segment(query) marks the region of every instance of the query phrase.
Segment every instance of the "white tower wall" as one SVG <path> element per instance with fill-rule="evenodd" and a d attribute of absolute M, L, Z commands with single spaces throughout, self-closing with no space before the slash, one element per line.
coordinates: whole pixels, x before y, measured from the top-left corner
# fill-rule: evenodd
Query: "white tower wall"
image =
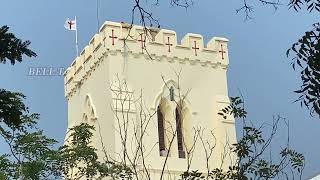
<path fill-rule="evenodd" d="M 183 127 L 185 146 L 193 146 L 194 128 L 201 128 L 201 133 L 204 141 L 208 141 L 212 146 L 216 145 L 209 161 L 209 169 L 220 167 L 222 162 L 224 167 L 230 165 L 232 158 L 227 157 L 223 162 L 222 157 L 225 152 L 227 143 L 232 144 L 236 142 L 234 119 L 229 116 L 225 120 L 216 113 L 229 103 L 226 72 L 229 62 L 227 47 L 228 40 L 224 38 L 212 38 L 205 47 L 202 35 L 189 33 L 182 39 L 181 43 L 177 43 L 176 32 L 169 30 L 153 30 L 147 33 L 145 45 L 146 49 L 142 49 L 141 34 L 145 33 L 143 28 L 139 26 L 133 26 L 128 37 L 127 24 L 106 22 L 82 52 L 80 57 L 75 60 L 65 73 L 65 94 L 68 101 L 68 128 L 86 121 L 95 126 L 96 130 L 93 140 L 94 145 L 99 149 L 99 156 L 103 156 L 102 145 L 112 158 L 120 161 L 123 150 L 123 144 L 121 140 L 119 121 L 127 121 L 128 133 L 126 145 L 128 149 L 135 149 L 139 146 L 134 140 L 134 132 L 139 130 L 140 112 L 139 102 L 134 102 L 142 93 L 143 110 L 152 114 L 156 111 L 161 99 L 166 98 L 168 113 L 165 118 L 175 126 L 174 110 L 177 104 L 169 100 L 169 90 L 166 85 L 174 86 L 177 99 L 179 91 L 183 95 L 188 92 L 185 99 Z M 145 155 L 145 164 L 151 173 L 152 179 L 159 178 L 166 157 L 159 155 L 157 113 L 150 120 L 143 137 L 143 143 Z M 165 180 L 173 176 L 178 176 L 187 170 L 188 158 L 179 158 L 177 141 L 175 137 L 167 161 Z M 207 173 L 205 150 L 199 138 L 196 144 L 190 169 Z M 139 167 L 143 171 L 143 165 L 140 157 L 138 163 Z M 130 151 L 127 158 L 134 157 L 134 152 Z M 179 83 L 176 73 L 181 72 Z M 126 86 L 120 83 L 126 81 Z M 146 176 L 142 171 L 140 176 Z M 211 137 L 213 132 L 215 138 Z"/>

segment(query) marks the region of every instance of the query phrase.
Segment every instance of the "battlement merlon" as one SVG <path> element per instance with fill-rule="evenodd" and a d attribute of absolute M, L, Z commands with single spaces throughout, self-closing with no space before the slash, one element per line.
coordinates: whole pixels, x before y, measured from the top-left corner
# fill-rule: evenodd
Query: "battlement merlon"
<path fill-rule="evenodd" d="M 215 67 L 219 65 L 226 69 L 229 63 L 228 50 L 228 39 L 219 37 L 213 37 L 205 47 L 202 35 L 190 33 L 186 34 L 182 39 L 180 44 L 177 43 L 177 37 L 175 31 L 164 29 L 150 28 L 150 31 L 145 31 L 144 27 L 125 23 L 119 23 L 106 21 L 100 29 L 98 34 L 95 34 L 88 44 L 65 72 L 65 85 L 72 81 L 76 81 L 76 76 L 81 76 L 85 74 L 83 71 L 83 66 L 91 66 L 97 63 L 98 59 L 107 53 L 113 53 L 117 52 L 124 53 L 126 47 L 126 52 L 132 54 L 139 56 L 142 55 L 150 56 L 155 59 L 160 59 L 165 57 L 169 60 L 176 59 L 180 61 L 185 61 L 191 64 L 209 65 L 211 67 Z M 147 49 L 148 55 L 146 52 Z"/>

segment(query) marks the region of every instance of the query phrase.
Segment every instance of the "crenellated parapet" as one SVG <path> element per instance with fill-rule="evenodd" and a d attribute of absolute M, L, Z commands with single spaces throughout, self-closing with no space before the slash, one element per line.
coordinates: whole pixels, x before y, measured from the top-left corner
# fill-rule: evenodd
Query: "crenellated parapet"
<path fill-rule="evenodd" d="M 103 61 L 105 56 L 126 53 L 134 58 L 145 57 L 146 60 L 150 59 L 161 61 L 168 61 L 172 63 L 178 63 L 194 65 L 199 65 L 205 67 L 213 68 L 220 67 L 226 69 L 229 63 L 228 52 L 228 39 L 224 38 L 216 37 L 213 38 L 205 45 L 202 35 L 190 33 L 186 34 L 178 44 L 176 32 L 171 30 L 150 28 L 147 32 L 144 27 L 122 23 L 110 22 L 108 21 L 103 24 L 98 33 L 91 39 L 89 43 L 82 51 L 79 57 L 76 58 L 65 73 L 65 93 L 67 97 L 77 86 L 82 84 L 99 65 Z"/>

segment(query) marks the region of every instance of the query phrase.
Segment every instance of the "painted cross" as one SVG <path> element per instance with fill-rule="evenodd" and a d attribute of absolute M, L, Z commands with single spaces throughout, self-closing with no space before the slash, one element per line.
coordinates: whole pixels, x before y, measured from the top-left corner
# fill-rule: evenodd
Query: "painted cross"
<path fill-rule="evenodd" d="M 171 44 L 170 41 L 170 37 L 168 37 L 168 39 L 166 40 L 168 40 L 166 44 L 164 44 L 168 46 L 168 52 L 171 52 L 171 46 L 173 46 L 172 42 Z"/>
<path fill-rule="evenodd" d="M 69 29 L 72 29 L 72 25 L 76 24 L 74 22 L 70 20 L 70 21 L 67 22 L 69 26 Z"/>
<path fill-rule="evenodd" d="M 146 41 L 144 37 L 143 39 L 143 33 L 140 34 L 140 39 L 137 41 L 141 42 L 141 44 L 142 52 L 145 48 L 145 43 Z"/>
<path fill-rule="evenodd" d="M 117 39 L 119 37 L 114 36 L 114 30 L 112 28 L 112 36 L 110 36 L 108 37 L 112 39 L 112 45 L 114 45 L 114 39 Z"/>
<path fill-rule="evenodd" d="M 195 40 L 194 43 L 194 47 L 191 48 L 195 50 L 195 56 L 197 56 L 197 50 L 199 50 L 199 47 L 197 47 L 196 42 Z"/>
<path fill-rule="evenodd" d="M 76 23 L 76 19 L 72 20 L 71 20 L 68 18 L 65 22 L 64 26 L 67 30 L 76 31 L 77 30 Z"/>
<path fill-rule="evenodd" d="M 222 59 L 223 61 L 224 59 L 224 53 L 225 53 L 227 52 L 223 50 L 223 45 L 221 43 L 221 50 L 218 52 L 221 53 Z"/>

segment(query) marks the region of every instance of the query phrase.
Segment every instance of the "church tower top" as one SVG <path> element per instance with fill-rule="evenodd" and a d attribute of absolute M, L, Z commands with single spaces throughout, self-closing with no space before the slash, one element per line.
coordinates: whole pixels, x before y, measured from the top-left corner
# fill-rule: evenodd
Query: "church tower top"
<path fill-rule="evenodd" d="M 230 104 L 228 95 L 227 76 L 227 70 L 229 62 L 228 49 L 228 40 L 220 37 L 214 37 L 205 44 L 201 34 L 187 33 L 178 43 L 176 32 L 171 30 L 139 26 L 123 23 L 105 22 L 97 33 L 65 72 L 65 95 L 68 105 L 68 127 L 70 128 L 81 123 L 87 123 L 95 127 L 91 142 L 97 150 L 99 158 L 104 159 L 106 155 L 117 162 L 129 163 L 140 176 L 135 179 L 179 179 L 180 175 L 187 170 L 198 170 L 204 174 L 210 170 L 221 166 L 229 167 L 236 159 L 230 156 L 226 157 L 226 147 L 230 144 L 236 143 L 235 119 L 230 115 L 223 117 L 218 114 L 221 110 Z M 211 150 L 213 156 L 208 157 L 204 150 Z M 190 163 L 190 157 L 196 157 Z M 202 142 L 209 144 L 204 146 Z M 202 165 L 207 162 L 207 166 Z"/>
<path fill-rule="evenodd" d="M 178 44 L 176 32 L 172 30 L 153 28 L 147 28 L 136 25 L 106 21 L 101 27 L 98 34 L 95 34 L 86 47 L 81 51 L 80 56 L 75 59 L 65 73 L 65 86 L 78 83 L 82 78 L 83 71 L 87 71 L 82 67 L 97 63 L 100 59 L 109 54 L 117 54 L 115 53 L 129 54 L 133 57 L 138 57 L 145 56 L 145 59 L 164 60 L 171 62 L 177 62 L 183 64 L 206 66 L 214 68 L 218 66 L 226 70 L 229 63 L 228 50 L 228 39 L 220 37 L 213 37 L 205 46 L 203 36 L 199 34 L 187 33 Z M 66 95 L 68 94 L 68 89 Z"/>

